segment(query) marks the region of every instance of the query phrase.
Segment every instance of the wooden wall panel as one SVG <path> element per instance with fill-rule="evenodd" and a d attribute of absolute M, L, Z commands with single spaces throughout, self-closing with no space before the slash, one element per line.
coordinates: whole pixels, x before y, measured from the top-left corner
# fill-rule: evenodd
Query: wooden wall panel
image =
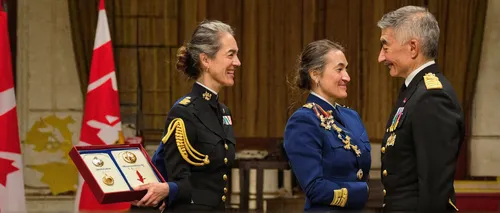
<path fill-rule="evenodd" d="M 317 27 L 315 26 L 316 22 L 316 15 L 317 11 L 316 6 L 317 1 L 312 0 L 314 1 L 301 1 L 302 5 L 302 12 L 301 16 L 299 16 L 302 21 L 302 47 L 315 40 L 315 30 Z"/>
<path fill-rule="evenodd" d="M 165 0 L 164 7 L 164 17 L 165 21 L 164 25 L 165 37 L 165 45 L 172 46 L 176 46 L 180 44 L 178 40 L 178 4 L 177 0 Z"/>
<path fill-rule="evenodd" d="M 370 138 L 381 139 L 383 137 L 385 125 L 390 114 L 392 107 L 389 103 L 394 103 L 395 99 L 393 85 L 398 85 L 403 82 L 393 83 L 386 67 L 379 64 L 377 60 L 380 49 L 380 29 L 376 26 L 376 22 L 381 18 L 384 12 L 384 3 L 381 1 L 377 3 L 370 1 L 364 3 L 361 9 L 361 57 L 362 76 L 359 80 L 363 86 L 361 91 L 360 100 L 362 104 L 361 109 L 358 110 L 361 115 Z M 353 82 L 357 79 L 351 79 Z"/>
<path fill-rule="evenodd" d="M 299 57 L 302 50 L 305 45 L 313 40 L 314 31 L 309 29 L 315 25 L 303 21 L 302 15 L 306 4 L 301 0 L 291 0 L 286 4 L 285 11 L 285 32 L 284 40 L 286 48 L 284 50 L 284 55 L 286 62 L 284 65 L 284 69 L 281 75 L 286 77 L 285 80 L 287 99 L 287 105 L 278 109 L 285 114 L 285 122 L 290 117 L 296 108 L 300 107 L 302 102 L 295 104 L 297 98 L 293 93 L 296 91 L 287 84 L 293 83 L 293 76 L 297 71 Z M 282 137 L 283 130 L 278 132 L 274 137 Z M 306 23 L 310 26 L 305 26 Z M 315 1 L 308 1 L 313 3 Z M 312 17 L 313 21 L 314 17 Z"/>
<path fill-rule="evenodd" d="M 139 0 L 114 0 L 114 7 L 113 7 L 115 11 L 115 16 L 127 16 L 129 17 L 138 15 L 139 4 Z M 107 9 L 109 8 L 108 6 Z"/>
<path fill-rule="evenodd" d="M 271 52 L 272 41 L 270 38 L 272 35 L 271 31 L 272 27 L 271 18 L 272 11 L 271 13 L 270 7 L 271 1 L 265 0 L 258 0 L 258 20 L 257 24 L 258 30 L 257 58 L 258 68 L 255 73 L 258 77 L 258 86 L 255 88 L 248 88 L 245 93 L 252 92 L 257 93 L 257 99 L 254 101 L 258 103 L 257 109 L 255 112 L 247 111 L 246 116 L 256 116 L 255 123 L 244 123 L 244 125 L 249 125 L 251 131 L 238 133 L 237 134 L 243 137 L 269 137 L 269 126 L 267 126 L 268 122 L 272 116 L 270 112 L 270 106 L 274 104 L 268 95 L 269 87 L 269 71 L 273 63 L 277 63 L 274 59 L 274 57 Z"/>
<path fill-rule="evenodd" d="M 112 41 L 115 47 L 115 51 L 116 53 L 116 49 L 121 48 L 118 46 L 127 45 L 136 45 L 138 41 L 137 26 L 138 28 L 138 20 L 134 18 L 120 16 L 113 19 L 115 26 L 114 40 Z"/>
<path fill-rule="evenodd" d="M 258 1 L 243 1 L 243 15 L 241 29 L 235 33 L 240 34 L 242 39 L 238 40 L 240 49 L 238 54 L 241 62 L 245 64 L 236 74 L 236 76 L 240 76 L 240 81 L 235 83 L 242 85 L 238 95 L 241 99 L 240 108 L 231 108 L 234 120 L 233 123 L 237 133 L 242 136 L 255 135 L 256 127 L 258 104 L 258 92 L 257 88 L 259 88 L 257 71 L 259 70 L 258 56 L 257 52 L 258 48 L 258 42 L 256 38 L 258 37 L 259 24 L 255 24 L 259 21 Z M 247 88 L 256 88 L 254 89 L 245 89 Z"/>
<path fill-rule="evenodd" d="M 137 18 L 138 26 L 138 33 L 136 33 L 138 36 L 139 46 L 154 45 L 161 45 L 165 44 L 165 29 L 164 31 L 165 25 L 165 21 L 164 17 L 151 17 Z"/>
<path fill-rule="evenodd" d="M 237 137 L 282 137 L 286 121 L 295 108 L 302 106 L 302 101 L 293 105 L 295 98 L 288 83 L 293 83 L 293 75 L 300 52 L 306 44 L 315 40 L 326 38 L 339 42 L 345 46 L 351 80 L 348 90 L 348 99 L 338 101 L 356 110 L 361 116 L 372 142 L 379 142 L 383 135 L 385 125 L 403 80 L 390 77 L 387 68 L 377 62 L 380 46 L 380 30 L 375 24 L 386 12 L 408 4 L 427 5 L 437 18 L 441 27 L 441 33 L 438 62 L 457 90 L 462 102 L 463 100 L 470 48 L 466 48 L 473 36 L 471 26 L 475 11 L 467 8 L 476 6 L 477 1 L 460 0 L 460 5 L 452 1 L 398 0 L 369 1 L 355 0 L 328 1 L 324 0 L 149 0 L 145 1 L 133 0 L 114 1 L 112 10 L 113 32 L 119 77 L 121 99 L 123 103 L 143 101 L 138 105 L 138 113 L 142 114 L 142 123 L 139 128 L 161 131 L 164 127 L 164 117 L 174 102 L 189 92 L 193 82 L 175 70 L 177 48 L 189 39 L 198 22 L 207 19 L 216 19 L 228 23 L 235 29 L 236 37 L 240 50 L 239 57 L 243 65 L 236 73 L 234 86 L 221 90 L 221 101 L 231 108 Z M 133 77 L 141 72 L 141 87 Z M 298 94 L 299 101 L 305 97 Z"/>
<path fill-rule="evenodd" d="M 117 64 L 117 70 L 119 70 L 117 76 L 119 84 L 120 102 L 123 103 L 137 103 L 137 90 L 138 80 L 136 71 L 138 62 L 136 58 L 137 54 L 137 49 L 124 48 L 115 50 L 116 54 L 115 60 L 121 62 Z"/>

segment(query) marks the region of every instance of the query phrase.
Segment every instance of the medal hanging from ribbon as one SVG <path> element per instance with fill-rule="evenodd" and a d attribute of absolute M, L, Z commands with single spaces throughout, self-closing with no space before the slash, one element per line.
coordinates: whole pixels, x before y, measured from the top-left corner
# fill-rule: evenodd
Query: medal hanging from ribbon
<path fill-rule="evenodd" d="M 338 138 L 345 144 L 343 149 L 349 150 L 353 150 L 357 157 L 361 157 L 361 152 L 357 145 L 355 145 L 351 144 L 351 140 L 350 136 L 348 136 L 346 132 L 336 125 L 331 111 L 326 111 L 320 106 L 314 103 L 313 103 L 312 107 L 311 107 L 316 115 L 320 120 L 320 124 L 324 129 L 329 131 L 333 128 L 337 134 Z"/>
<path fill-rule="evenodd" d="M 389 132 L 393 132 L 396 128 L 398 125 L 404 109 L 404 107 L 399 107 L 393 118 L 391 125 L 389 128 Z"/>

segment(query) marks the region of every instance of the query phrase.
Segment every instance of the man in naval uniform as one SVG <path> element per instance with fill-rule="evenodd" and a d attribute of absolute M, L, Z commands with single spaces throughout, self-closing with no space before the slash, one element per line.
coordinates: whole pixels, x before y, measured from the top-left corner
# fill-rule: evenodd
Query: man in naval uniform
<path fill-rule="evenodd" d="M 431 13 L 423 7 L 407 6 L 385 14 L 377 24 L 382 31 L 380 39 L 382 46 L 378 60 L 389 68 L 391 77 L 400 77 L 405 79 L 400 91 L 398 98 L 387 123 L 385 135 L 382 142 L 381 154 L 381 176 L 384 187 L 384 212 L 453 212 L 457 211 L 455 204 L 454 176 L 459 152 L 464 136 L 464 119 L 461 107 L 451 83 L 443 76 L 434 60 L 437 56 L 438 43 L 440 30 L 437 21 Z"/>

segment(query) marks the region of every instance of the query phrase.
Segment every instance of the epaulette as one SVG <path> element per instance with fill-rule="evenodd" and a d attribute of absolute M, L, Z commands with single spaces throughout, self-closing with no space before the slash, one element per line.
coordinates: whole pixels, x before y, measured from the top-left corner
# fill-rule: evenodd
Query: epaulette
<path fill-rule="evenodd" d="M 442 89 L 442 85 L 440 81 L 439 82 L 439 78 L 434 75 L 436 74 L 431 73 L 427 73 L 426 75 L 425 73 L 424 79 L 425 85 L 428 90 L 435 89 Z"/>
<path fill-rule="evenodd" d="M 206 165 L 210 163 L 208 155 L 203 154 L 194 149 L 190 143 L 187 135 L 184 122 L 181 118 L 176 118 L 169 124 L 167 133 L 162 139 L 162 143 L 166 143 L 175 130 L 175 138 L 176 144 L 181 155 L 184 160 L 192 165 L 197 166 L 202 166 Z M 190 157 L 199 162 L 195 162 L 188 157 Z"/>
<path fill-rule="evenodd" d="M 192 100 L 190 96 L 187 96 L 185 97 L 180 101 L 177 103 L 184 106 L 188 106 L 191 102 L 192 104 Z"/>
<path fill-rule="evenodd" d="M 302 106 L 309 109 L 313 109 L 312 108 L 314 105 L 314 103 L 307 103 Z"/>
<path fill-rule="evenodd" d="M 343 105 L 336 103 L 336 106 L 350 109 L 351 108 L 345 105 Z"/>

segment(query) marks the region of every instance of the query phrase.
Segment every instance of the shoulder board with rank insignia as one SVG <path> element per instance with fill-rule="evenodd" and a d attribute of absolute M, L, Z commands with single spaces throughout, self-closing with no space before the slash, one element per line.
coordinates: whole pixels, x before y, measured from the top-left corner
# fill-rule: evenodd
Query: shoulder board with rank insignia
<path fill-rule="evenodd" d="M 312 108 L 314 104 L 312 103 L 307 103 L 302 106 L 309 109 L 313 109 Z"/>
<path fill-rule="evenodd" d="M 424 79 L 425 85 L 428 90 L 433 89 L 442 89 L 442 85 L 438 78 L 432 73 L 427 73 L 426 75 L 425 73 Z"/>
<path fill-rule="evenodd" d="M 343 105 L 336 103 L 336 106 L 340 106 L 341 107 L 350 109 L 351 108 L 345 105 Z"/>
<path fill-rule="evenodd" d="M 182 105 L 186 106 L 191 103 L 192 99 L 191 101 L 191 97 L 188 96 L 184 98 L 180 101 L 179 102 L 180 105 Z"/>

